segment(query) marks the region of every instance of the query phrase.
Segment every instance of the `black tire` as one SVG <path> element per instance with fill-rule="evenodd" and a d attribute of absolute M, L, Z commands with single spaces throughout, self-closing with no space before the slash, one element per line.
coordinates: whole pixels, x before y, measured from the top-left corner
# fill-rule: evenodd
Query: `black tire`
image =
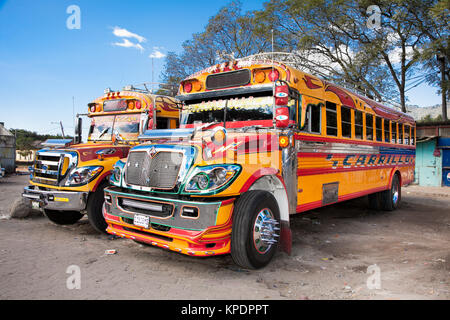
<path fill-rule="evenodd" d="M 379 192 L 375 192 L 377 193 L 370 194 L 368 195 L 369 207 L 371 210 L 375 210 L 377 211 L 381 210 L 381 193 Z"/>
<path fill-rule="evenodd" d="M 75 211 L 62 211 L 56 210 L 44 209 L 44 215 L 51 221 L 56 224 L 61 225 L 69 225 L 74 224 L 78 221 L 83 217 L 83 214 L 79 212 Z"/>
<path fill-rule="evenodd" d="M 382 210 L 388 211 L 392 211 L 397 209 L 399 207 L 401 200 L 401 189 L 400 180 L 398 174 L 395 174 L 393 178 L 391 189 L 381 192 L 381 206 Z"/>
<path fill-rule="evenodd" d="M 272 259 L 277 249 L 277 244 L 273 244 L 268 246 L 261 246 L 267 250 L 261 252 L 256 248 L 256 241 L 261 239 L 254 239 L 254 232 L 256 229 L 257 218 L 260 213 L 267 209 L 271 215 L 278 223 L 277 227 L 280 228 L 280 217 L 279 208 L 276 200 L 273 195 L 266 191 L 258 190 L 243 193 L 236 203 L 233 215 L 233 223 L 231 237 L 231 255 L 234 262 L 241 267 L 249 269 L 257 269 L 266 266 Z"/>
<path fill-rule="evenodd" d="M 104 203 L 104 189 L 108 184 L 104 182 L 97 187 L 96 191 L 90 194 L 88 200 L 86 209 L 87 209 L 88 220 L 93 228 L 97 231 L 101 233 L 106 233 L 107 224 L 103 216 L 102 208 Z"/>

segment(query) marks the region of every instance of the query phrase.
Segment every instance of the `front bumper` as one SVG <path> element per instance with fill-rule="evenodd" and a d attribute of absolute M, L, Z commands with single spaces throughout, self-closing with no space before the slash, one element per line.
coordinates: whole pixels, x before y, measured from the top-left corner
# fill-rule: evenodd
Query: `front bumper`
<path fill-rule="evenodd" d="M 104 203 L 103 214 L 108 226 L 107 231 L 108 233 L 146 243 L 188 255 L 203 256 L 225 254 L 230 252 L 231 219 L 234 199 L 229 199 L 210 202 L 161 198 L 127 193 L 115 187 L 105 188 L 105 196 L 109 199 Z M 155 204 L 165 202 L 173 205 L 173 210 L 170 216 L 164 217 L 157 217 L 142 212 L 136 213 L 122 208 L 119 204 L 121 197 L 135 201 L 147 201 Z M 134 214 L 149 215 L 150 221 L 149 227 L 145 228 L 134 225 Z M 199 215 L 195 218 L 183 217 L 182 210 L 186 206 L 198 208 Z"/>
<path fill-rule="evenodd" d="M 57 190 L 41 190 L 34 186 L 29 186 L 24 188 L 24 193 L 21 195 L 25 198 L 38 202 L 40 207 L 46 209 L 66 211 L 81 211 L 86 209 L 87 200 L 88 196 L 88 192 L 59 191 Z"/>

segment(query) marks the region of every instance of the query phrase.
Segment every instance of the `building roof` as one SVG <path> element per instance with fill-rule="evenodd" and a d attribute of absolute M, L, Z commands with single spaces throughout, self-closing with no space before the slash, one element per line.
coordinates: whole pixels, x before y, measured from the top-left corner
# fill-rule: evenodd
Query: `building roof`
<path fill-rule="evenodd" d="M 0 123 L 0 136 L 14 136 L 10 131 L 5 128 L 3 123 Z"/>

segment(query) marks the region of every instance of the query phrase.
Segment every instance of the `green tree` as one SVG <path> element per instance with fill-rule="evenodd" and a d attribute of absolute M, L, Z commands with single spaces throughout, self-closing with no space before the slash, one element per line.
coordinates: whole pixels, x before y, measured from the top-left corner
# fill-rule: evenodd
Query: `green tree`
<path fill-rule="evenodd" d="M 244 57 L 256 53 L 265 51 L 269 49 L 270 42 L 265 38 L 256 37 L 255 32 L 255 15 L 251 12 L 242 13 L 242 3 L 239 1 L 231 1 L 228 5 L 220 9 L 218 13 L 210 18 L 204 30 L 201 32 L 193 34 L 191 39 L 185 41 L 182 45 L 183 49 L 181 53 L 170 52 L 165 59 L 165 63 L 161 77 L 162 82 L 176 84 L 188 76 L 196 72 L 221 62 Z"/>
<path fill-rule="evenodd" d="M 322 0 L 286 0 L 282 1 L 272 0 L 266 4 L 261 16 L 271 19 L 271 23 L 264 23 L 277 29 L 276 35 L 281 39 L 280 46 L 287 44 L 288 49 L 296 45 L 301 63 L 305 69 L 318 72 L 330 77 L 336 81 L 349 83 L 366 91 L 381 99 L 398 99 L 403 111 L 406 111 L 406 95 L 407 83 L 416 74 L 419 64 L 418 58 L 419 49 L 424 37 L 422 33 L 409 22 L 411 16 L 409 12 L 414 5 L 409 0 L 338 0 L 334 1 Z M 367 24 L 371 14 L 366 11 L 372 5 L 377 5 L 380 10 L 379 15 L 381 19 L 379 27 L 372 28 Z"/>
<path fill-rule="evenodd" d="M 425 40 L 422 46 L 421 50 L 420 60 L 423 64 L 424 76 L 425 81 L 431 85 L 439 88 L 436 92 L 442 96 L 442 116 L 444 120 L 448 120 L 447 109 L 447 101 L 449 98 L 450 74 L 450 62 L 449 58 L 450 54 L 449 42 L 450 38 L 449 24 L 450 10 L 450 4 L 449 0 L 416 0 L 414 6 L 410 8 L 410 13 L 413 18 L 412 23 L 425 35 Z"/>

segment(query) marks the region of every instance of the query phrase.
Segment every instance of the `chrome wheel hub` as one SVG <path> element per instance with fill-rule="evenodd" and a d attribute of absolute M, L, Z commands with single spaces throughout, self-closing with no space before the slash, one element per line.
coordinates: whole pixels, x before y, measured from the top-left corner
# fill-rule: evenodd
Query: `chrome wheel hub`
<path fill-rule="evenodd" d="M 280 228 L 278 227 L 279 223 L 275 218 L 272 212 L 268 208 L 264 208 L 266 209 L 261 210 L 256 217 L 253 228 L 253 239 L 256 250 L 261 253 L 266 253 L 271 247 L 273 245 L 277 243 L 279 236 L 279 232 Z"/>
<path fill-rule="evenodd" d="M 398 200 L 399 196 L 398 188 L 395 188 L 393 191 L 392 199 L 394 204 L 396 204 Z"/>

